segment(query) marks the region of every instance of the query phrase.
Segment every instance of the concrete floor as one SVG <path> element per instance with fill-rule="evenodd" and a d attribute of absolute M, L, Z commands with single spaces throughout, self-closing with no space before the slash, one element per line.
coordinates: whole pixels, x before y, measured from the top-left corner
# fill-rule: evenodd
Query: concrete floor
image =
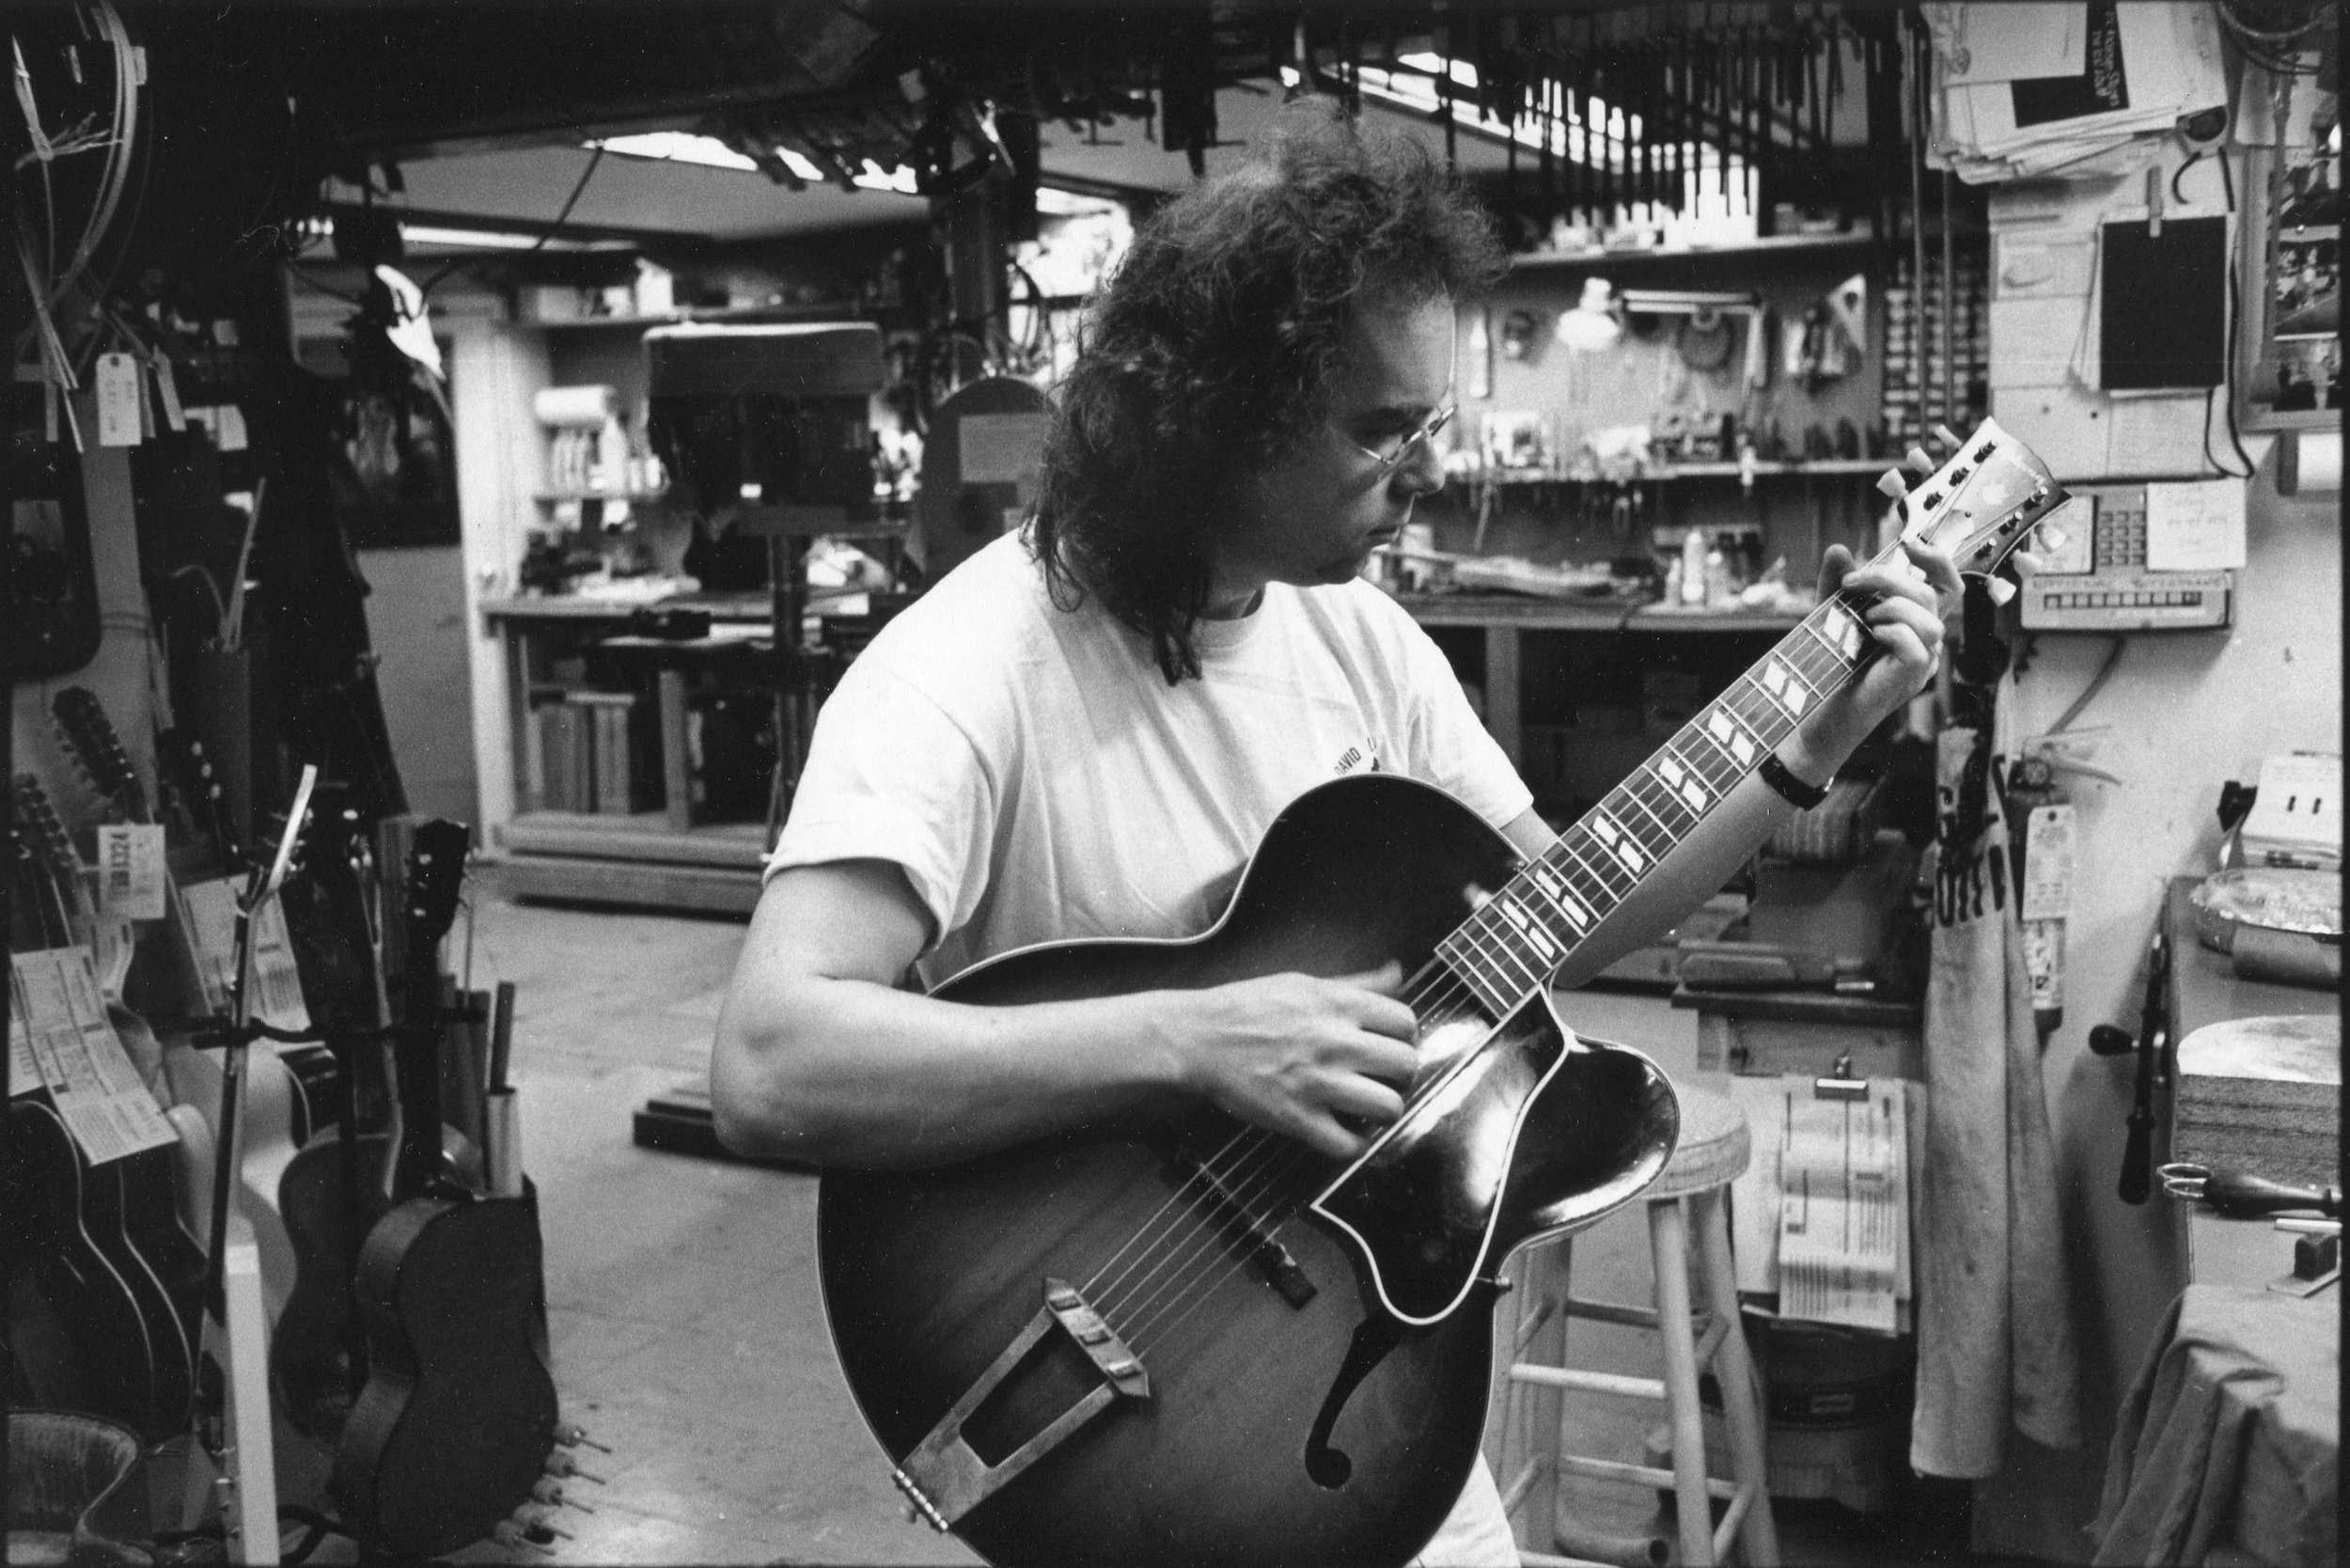
<path fill-rule="evenodd" d="M 911 1521 L 833 1363 L 813 1267 L 813 1177 L 641 1150 L 631 1142 L 631 1114 L 649 1095 L 706 1074 L 709 1038 L 744 931 L 737 922 L 510 903 L 486 891 L 478 902 L 470 985 L 518 984 L 513 1074 L 522 1096 L 525 1162 L 540 1193 L 555 1375 L 566 1416 L 612 1451 L 576 1450 L 580 1466 L 603 1481 L 568 1483 L 592 1513 L 563 1506 L 556 1522 L 570 1534 L 551 1557 L 479 1544 L 460 1559 L 577 1563 L 960 1563 L 979 1560 L 959 1542 Z M 1779 1508 L 1789 1563 L 1953 1560 L 1966 1529 L 1913 1508 L 1869 1519 L 1829 1503 Z M 1650 1050 L 1672 1073 L 1693 1063 L 1691 1018 L 1651 997 L 1577 997 L 1578 1028 Z M 1637 1214 L 1614 1216 L 1576 1241 L 1576 1294 L 1646 1302 L 1650 1291 L 1644 1226 Z M 1671 1532 L 1652 1492 L 1578 1481 L 1567 1504 L 1601 1529 Z M 1572 1361 L 1653 1376 L 1659 1363 L 1651 1334 L 1578 1323 Z M 1654 1409 L 1594 1412 L 1576 1447 L 1589 1453 L 1636 1460 Z"/>

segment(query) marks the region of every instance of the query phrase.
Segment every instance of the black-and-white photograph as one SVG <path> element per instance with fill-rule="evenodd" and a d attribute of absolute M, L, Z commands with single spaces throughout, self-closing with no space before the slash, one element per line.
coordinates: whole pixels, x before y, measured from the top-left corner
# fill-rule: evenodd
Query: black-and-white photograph
<path fill-rule="evenodd" d="M 2312 0 L 33 0 L 8 7 L 8 1560 L 135 1568 L 304 1563 L 1803 1568 L 2321 1568 L 2341 1561 L 2342 517 L 2340 8 Z"/>

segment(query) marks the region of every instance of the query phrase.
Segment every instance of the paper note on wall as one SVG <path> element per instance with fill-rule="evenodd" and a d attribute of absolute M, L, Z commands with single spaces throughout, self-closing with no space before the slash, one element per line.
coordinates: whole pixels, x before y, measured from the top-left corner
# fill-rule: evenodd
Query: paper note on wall
<path fill-rule="evenodd" d="M 2112 400 L 2107 474 L 2123 477 L 2199 474 L 2209 468 L 2202 449 L 2207 396 L 2200 392 L 2189 396 L 2117 397 Z"/>
<path fill-rule="evenodd" d="M 2246 565 L 2246 485 L 2242 479 L 2222 478 L 2187 483 L 2150 483 L 2147 488 L 2147 566 L 2150 571 L 2201 571 L 2241 569 Z"/>
<path fill-rule="evenodd" d="M 1897 1090 L 1853 1100 L 1791 1096 L 1780 1168 L 1779 1272 L 1781 1317 L 1895 1333 L 1902 1261 L 1903 1170 L 1907 1157 Z"/>

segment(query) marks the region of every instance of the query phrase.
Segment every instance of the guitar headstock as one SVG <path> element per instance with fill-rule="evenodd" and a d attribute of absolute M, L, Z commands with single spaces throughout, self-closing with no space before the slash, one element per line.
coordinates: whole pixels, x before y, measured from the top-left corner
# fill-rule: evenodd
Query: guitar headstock
<path fill-rule="evenodd" d="M 310 817 L 310 802 L 319 777 L 316 764 L 305 764 L 292 800 L 288 809 L 274 856 L 266 866 L 257 863 L 248 874 L 247 886 L 239 903 L 244 912 L 251 914 L 277 893 L 283 886 L 302 848 Z"/>
<path fill-rule="evenodd" d="M 99 698 L 85 687 L 70 686 L 60 689 L 53 698 L 52 713 L 59 737 L 89 782 L 118 819 L 136 823 L 150 820 L 146 791 Z"/>
<path fill-rule="evenodd" d="M 415 830 L 402 886 L 407 950 L 411 956 L 430 952 L 454 924 L 471 837 L 467 824 L 438 818 L 419 824 Z"/>
<path fill-rule="evenodd" d="M 62 914 L 85 913 L 88 894 L 83 879 L 83 864 L 69 834 L 37 776 L 22 772 L 12 778 L 11 799 L 20 868 L 27 876 L 39 876 L 47 882 L 56 910 Z"/>
<path fill-rule="evenodd" d="M 1964 441 L 1941 432 L 1955 449 L 1927 478 L 1911 488 L 1892 470 L 1879 484 L 1901 509 L 1904 538 L 1925 541 L 1947 553 L 1962 573 L 1993 573 L 2070 494 L 2030 447 L 1986 417 Z M 1921 466 L 1922 450 L 1912 448 L 1913 465 Z"/>
<path fill-rule="evenodd" d="M 185 728 L 172 727 L 155 731 L 158 781 L 166 802 L 176 802 L 189 827 L 210 839 L 223 870 L 233 870 L 243 862 L 243 850 L 229 821 L 222 781 L 201 739 Z"/>

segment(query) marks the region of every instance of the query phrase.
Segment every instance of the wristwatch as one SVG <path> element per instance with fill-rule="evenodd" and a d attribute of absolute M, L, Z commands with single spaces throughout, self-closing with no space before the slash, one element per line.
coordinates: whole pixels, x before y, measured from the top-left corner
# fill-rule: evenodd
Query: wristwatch
<path fill-rule="evenodd" d="M 1829 793 L 1828 786 L 1805 783 L 1788 769 L 1774 750 L 1765 756 L 1759 770 L 1760 776 L 1766 785 L 1799 809 L 1809 810 L 1821 805 Z"/>

